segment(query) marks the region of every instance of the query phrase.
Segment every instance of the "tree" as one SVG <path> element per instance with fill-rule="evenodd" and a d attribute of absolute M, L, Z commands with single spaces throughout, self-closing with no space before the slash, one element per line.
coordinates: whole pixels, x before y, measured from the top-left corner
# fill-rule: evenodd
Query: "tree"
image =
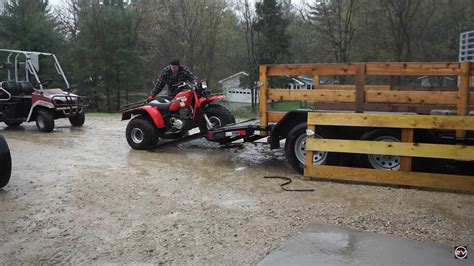
<path fill-rule="evenodd" d="M 94 81 L 93 95 L 99 109 L 102 92 L 105 92 L 106 108 L 108 112 L 119 109 L 122 102 L 123 93 L 125 93 L 125 102 L 129 100 L 129 91 L 133 89 L 137 90 L 140 85 L 141 76 L 143 72 L 140 68 L 142 64 L 138 47 L 138 35 L 143 11 L 146 7 L 140 1 L 130 4 L 119 1 L 100 1 L 83 0 L 79 2 L 78 15 L 78 32 L 73 54 L 77 66 L 75 70 L 79 80 L 90 79 Z M 112 99 L 115 99 L 115 107 L 112 106 Z"/>
<path fill-rule="evenodd" d="M 393 43 L 393 52 L 396 61 L 410 61 L 412 57 L 412 42 L 416 37 L 413 33 L 418 24 L 415 23 L 417 16 L 420 16 L 420 11 L 422 8 L 423 4 L 429 2 L 426 0 L 379 0 L 383 10 L 388 20 L 391 32 Z M 422 16 L 424 26 L 421 26 L 422 30 L 427 26 L 436 7 L 434 0 L 430 5 L 431 9 L 427 15 Z"/>
<path fill-rule="evenodd" d="M 286 31 L 289 24 L 288 18 L 284 16 L 284 10 L 282 4 L 277 2 L 276 0 L 264 0 L 261 2 L 257 2 L 255 6 L 256 8 L 256 19 L 254 25 L 255 31 L 259 34 L 258 39 L 258 57 L 259 63 L 266 64 L 277 63 L 281 63 L 289 61 L 290 53 L 288 49 L 290 44 L 290 37 Z"/>
<path fill-rule="evenodd" d="M 337 62 L 347 62 L 350 60 L 351 50 L 357 38 L 359 27 L 356 22 L 356 18 L 358 15 L 359 8 L 357 0 L 331 0 L 329 1 L 316 1 L 311 5 L 309 7 L 309 18 L 316 32 L 317 36 L 325 40 L 328 45 L 331 52 L 334 56 L 334 60 Z"/>
<path fill-rule="evenodd" d="M 254 10 L 252 10 L 248 0 L 241 0 L 236 4 L 235 10 L 240 18 L 240 23 L 239 28 L 242 35 L 245 41 L 245 46 L 246 70 L 249 75 L 248 77 L 242 79 L 241 83 L 245 84 L 245 86 L 251 90 L 251 107 L 253 113 L 256 109 L 257 95 L 258 91 L 256 87 L 256 83 L 258 79 L 258 63 L 256 51 L 256 36 L 254 24 L 256 23 L 256 16 Z"/>
<path fill-rule="evenodd" d="M 43 52 L 54 52 L 60 44 L 61 40 L 57 28 L 57 24 L 50 11 L 49 5 L 47 0 L 13 0 L 5 3 L 4 9 L 0 19 L 0 32 L 2 45 L 11 49 L 40 51 Z"/>

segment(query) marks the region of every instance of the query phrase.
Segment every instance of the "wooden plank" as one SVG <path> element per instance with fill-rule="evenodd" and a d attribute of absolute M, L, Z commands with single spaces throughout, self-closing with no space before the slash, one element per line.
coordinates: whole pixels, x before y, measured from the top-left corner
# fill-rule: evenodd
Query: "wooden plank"
<path fill-rule="evenodd" d="M 474 116 L 446 116 L 424 115 L 383 114 L 364 114 L 342 113 L 328 113 L 310 112 L 308 115 L 308 123 L 315 125 L 351 126 L 368 127 L 410 128 L 429 129 L 474 130 Z"/>
<path fill-rule="evenodd" d="M 268 89 L 268 99 L 281 101 L 283 100 L 302 101 L 329 102 L 355 102 L 355 91 L 346 91 L 324 90 L 298 90 L 276 89 Z"/>
<path fill-rule="evenodd" d="M 474 177 L 472 176 L 451 175 L 430 173 L 409 172 L 397 171 L 389 171 L 369 169 L 335 166 L 314 166 L 306 167 L 305 165 L 305 176 L 315 180 L 322 178 L 326 178 L 338 180 L 362 182 L 391 184 L 442 189 L 469 191 L 474 191 Z"/>
<path fill-rule="evenodd" d="M 395 90 L 387 91 L 382 91 L 379 90 L 375 91 L 365 91 L 366 98 L 366 102 L 371 103 L 388 103 L 411 104 L 435 104 L 456 105 L 458 102 L 458 92 L 431 91 L 393 91 Z"/>
<path fill-rule="evenodd" d="M 314 85 L 315 87 L 321 85 L 321 78 L 320 80 L 321 76 L 319 75 L 315 75 L 314 78 Z"/>
<path fill-rule="evenodd" d="M 283 112 L 271 111 L 269 112 L 267 112 L 267 121 L 268 123 L 272 123 L 280 121 L 286 113 L 287 112 Z"/>
<path fill-rule="evenodd" d="M 407 172 L 412 170 L 412 157 L 406 156 L 401 156 L 400 161 L 400 170 L 403 171 L 407 171 Z M 414 135 L 414 129 L 402 129 L 401 140 L 402 142 L 409 143 L 413 143 Z"/>
<path fill-rule="evenodd" d="M 356 86 L 354 85 L 321 85 L 319 86 L 315 86 L 315 90 L 354 90 L 355 92 Z M 390 90 L 390 86 L 388 85 L 365 85 L 365 90 L 373 90 L 377 91 L 382 90 L 387 91 L 385 90 Z"/>
<path fill-rule="evenodd" d="M 419 76 L 427 75 L 431 76 L 444 75 L 457 75 L 461 72 L 460 68 L 460 64 L 457 62 L 443 62 L 431 63 L 409 62 L 389 62 L 387 63 L 367 63 L 366 70 L 366 75 L 421 75 Z"/>
<path fill-rule="evenodd" d="M 344 64 L 297 64 L 275 65 L 268 65 L 268 76 L 278 76 L 287 75 L 292 76 L 305 75 L 309 76 L 320 75 L 355 75 L 355 65 L 348 63 Z"/>
<path fill-rule="evenodd" d="M 308 138 L 306 142 L 306 150 L 334 152 L 365 154 L 375 154 L 399 156 L 404 156 L 447 159 L 468 160 L 474 161 L 474 146 L 436 144 L 414 143 L 393 142 L 377 141 L 348 140 L 332 139 L 324 139 Z"/>
<path fill-rule="evenodd" d="M 259 78 L 261 85 L 259 91 L 259 101 L 260 121 L 260 125 L 265 128 L 268 124 L 267 119 L 267 88 L 268 84 L 267 77 L 267 65 L 260 65 L 259 68 Z"/>
<path fill-rule="evenodd" d="M 365 94 L 364 90 L 365 82 L 365 64 L 357 64 L 356 67 L 356 80 L 355 101 L 356 104 L 355 107 L 355 112 L 357 113 L 361 113 L 364 111 L 365 99 Z"/>
<path fill-rule="evenodd" d="M 469 93 L 470 77 L 470 62 L 462 62 L 461 64 L 460 83 L 458 98 L 458 115 L 464 116 L 468 114 Z M 456 132 L 456 137 L 461 138 L 465 136 L 466 132 L 461 130 Z"/>

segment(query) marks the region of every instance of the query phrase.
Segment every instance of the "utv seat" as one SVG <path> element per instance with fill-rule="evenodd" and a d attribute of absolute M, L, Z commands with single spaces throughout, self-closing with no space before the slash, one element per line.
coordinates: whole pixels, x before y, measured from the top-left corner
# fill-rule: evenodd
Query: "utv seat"
<path fill-rule="evenodd" d="M 12 81 L 5 81 L 3 82 L 2 83 L 2 88 L 9 92 L 12 96 L 29 95 L 33 94 L 34 89 L 31 83 L 27 81 L 18 81 L 20 82 Z"/>

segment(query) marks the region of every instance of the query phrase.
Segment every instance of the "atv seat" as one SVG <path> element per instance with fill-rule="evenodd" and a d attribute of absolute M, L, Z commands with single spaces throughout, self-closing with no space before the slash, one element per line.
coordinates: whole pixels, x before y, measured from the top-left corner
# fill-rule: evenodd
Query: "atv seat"
<path fill-rule="evenodd" d="M 27 81 L 5 81 L 1 83 L 3 89 L 4 89 L 9 92 L 12 96 L 29 95 L 33 94 L 34 89 L 31 83 Z"/>
<path fill-rule="evenodd" d="M 165 111 L 169 110 L 170 105 L 172 104 L 171 102 L 163 103 L 160 102 L 156 100 L 154 100 L 149 103 L 150 106 L 158 108 L 158 110 Z"/>

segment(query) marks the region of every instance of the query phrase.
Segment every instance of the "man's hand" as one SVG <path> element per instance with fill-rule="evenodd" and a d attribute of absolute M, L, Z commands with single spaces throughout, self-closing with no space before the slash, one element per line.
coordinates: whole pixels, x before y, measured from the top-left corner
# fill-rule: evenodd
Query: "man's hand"
<path fill-rule="evenodd" d="M 153 96 L 149 96 L 146 100 L 148 102 L 149 102 L 153 101 L 155 96 L 151 95 Z"/>

